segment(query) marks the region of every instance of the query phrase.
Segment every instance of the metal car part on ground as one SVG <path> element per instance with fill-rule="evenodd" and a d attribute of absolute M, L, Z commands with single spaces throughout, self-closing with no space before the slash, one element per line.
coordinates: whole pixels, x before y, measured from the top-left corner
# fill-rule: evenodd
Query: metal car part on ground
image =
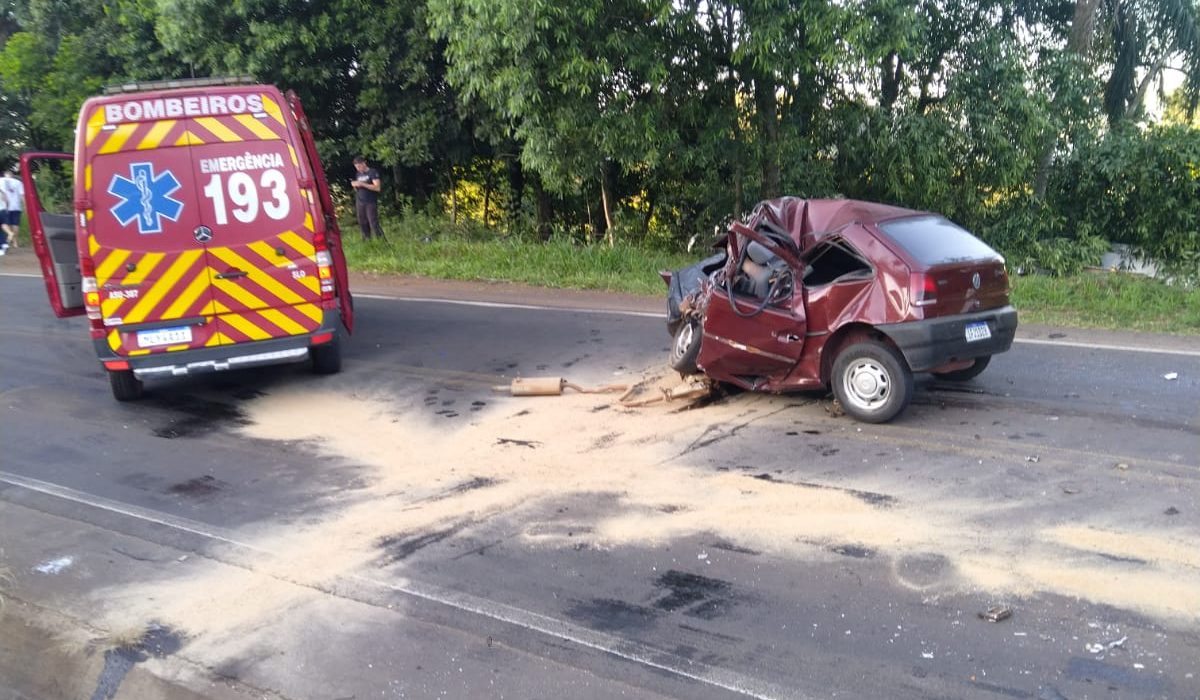
<path fill-rule="evenodd" d="M 831 389 L 847 413 L 864 422 L 887 422 L 902 412 L 913 397 L 913 372 L 930 372 L 947 381 L 968 381 L 984 370 L 992 355 L 1009 350 L 1015 335 L 1018 314 L 1009 303 L 1009 282 L 1003 258 L 975 236 L 938 215 L 858 200 L 809 200 L 785 197 L 760 203 L 744 223 L 733 223 L 721 244 L 723 250 L 683 270 L 661 273 L 668 287 L 668 331 L 673 337 L 669 364 L 683 374 L 702 372 L 713 380 L 755 391 L 778 392 Z"/>

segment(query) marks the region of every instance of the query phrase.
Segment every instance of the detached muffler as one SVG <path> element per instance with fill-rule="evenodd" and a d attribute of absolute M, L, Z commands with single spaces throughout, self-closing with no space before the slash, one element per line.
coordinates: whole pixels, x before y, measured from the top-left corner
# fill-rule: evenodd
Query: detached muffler
<path fill-rule="evenodd" d="M 590 394 L 623 392 L 628 390 L 628 385 L 609 385 L 593 388 L 586 388 L 575 384 L 562 377 L 526 377 L 513 379 L 509 386 L 502 385 L 494 386 L 495 390 L 508 392 L 512 396 L 555 396 L 562 395 L 564 389 L 570 389 L 579 393 Z"/>
<path fill-rule="evenodd" d="M 509 385 L 497 385 L 492 388 L 497 391 L 505 392 L 515 397 L 550 396 L 560 396 L 567 389 L 584 394 L 594 394 L 624 392 L 618 401 L 621 405 L 630 408 L 650 405 L 655 403 L 694 399 L 711 393 L 713 386 L 708 378 L 701 376 L 695 376 L 678 385 L 670 388 L 660 388 L 649 397 L 635 396 L 644 386 L 617 384 L 590 388 L 577 385 L 561 377 L 530 377 L 513 379 Z"/>

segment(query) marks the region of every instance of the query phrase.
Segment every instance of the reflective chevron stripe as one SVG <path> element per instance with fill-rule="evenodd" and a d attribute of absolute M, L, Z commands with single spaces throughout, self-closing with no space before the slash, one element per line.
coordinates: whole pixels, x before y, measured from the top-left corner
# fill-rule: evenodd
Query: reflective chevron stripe
<path fill-rule="evenodd" d="M 137 150 L 144 150 L 157 148 L 178 122 L 175 120 L 162 120 L 155 123 L 148 132 L 137 145 Z"/>
<path fill-rule="evenodd" d="M 182 277 L 202 255 L 203 251 L 195 250 L 183 251 L 160 277 L 154 281 L 149 290 L 142 294 L 134 307 L 122 320 L 126 323 L 137 323 L 146 319 L 148 314 L 164 297 L 178 286 Z M 207 270 L 202 266 L 197 274 L 207 276 Z"/>

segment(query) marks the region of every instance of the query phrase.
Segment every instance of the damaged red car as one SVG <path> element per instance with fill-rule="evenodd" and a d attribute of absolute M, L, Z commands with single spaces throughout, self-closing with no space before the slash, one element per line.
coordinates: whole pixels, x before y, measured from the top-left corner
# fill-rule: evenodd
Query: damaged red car
<path fill-rule="evenodd" d="M 927 371 L 944 380 L 966 381 L 984 371 L 993 355 L 1010 349 L 1017 326 L 1017 313 L 1009 301 L 1010 286 L 1003 257 L 979 239 L 940 215 L 856 200 L 810 200 L 786 197 L 759 203 L 745 223 L 733 223 L 720 245 L 720 252 L 684 270 L 661 273 L 668 285 L 668 330 L 673 336 L 670 365 L 684 374 L 702 372 L 711 379 L 750 390 L 772 392 L 831 389 L 846 413 L 861 421 L 876 423 L 891 420 L 908 406 L 914 390 L 913 373 Z"/>

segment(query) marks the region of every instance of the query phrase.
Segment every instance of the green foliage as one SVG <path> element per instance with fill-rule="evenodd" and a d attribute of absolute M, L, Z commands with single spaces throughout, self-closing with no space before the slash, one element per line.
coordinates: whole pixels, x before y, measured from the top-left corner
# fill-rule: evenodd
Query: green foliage
<path fill-rule="evenodd" d="M 1080 145 L 1066 162 L 1053 196 L 1057 209 L 1064 213 L 1068 228 L 1103 236 L 1113 242 L 1126 244 L 1174 272 L 1193 279 L 1200 275 L 1200 130 L 1182 126 L 1168 126 L 1145 129 L 1125 128 L 1110 132 L 1090 143 Z"/>
<path fill-rule="evenodd" d="M 1042 200 L 1026 195 L 1007 201 L 988 212 L 988 220 L 978 231 L 980 236 L 1004 255 L 1010 270 L 1024 273 L 1045 272 L 1058 276 L 1075 275 L 1085 268 L 1098 265 L 1102 256 L 1109 248 L 1109 242 L 1103 238 L 1089 233 L 1087 229 L 1070 229 L 1065 218 L 1057 213 Z"/>
<path fill-rule="evenodd" d="M 332 182 L 346 181 L 351 156 L 364 153 L 383 174 L 385 210 L 450 213 L 485 236 L 551 238 L 584 246 L 602 237 L 672 250 L 748 211 L 761 198 L 782 194 L 858 197 L 940 212 L 989 239 L 1015 266 L 1067 274 L 1093 263 L 1108 242 L 1128 243 L 1181 278 L 1193 278 L 1200 260 L 1194 108 L 1200 91 L 1200 27 L 1195 0 L 683 0 L 109 0 L 18 0 L 0 12 L 0 166 L 24 150 L 70 148 L 78 104 L 104 84 L 127 80 L 247 73 L 301 94 Z M 1172 65 L 1188 78 L 1166 112 L 1176 130 L 1147 126 L 1141 105 Z M 1096 22 L 1086 32 L 1072 25 L 1089 11 Z"/>

